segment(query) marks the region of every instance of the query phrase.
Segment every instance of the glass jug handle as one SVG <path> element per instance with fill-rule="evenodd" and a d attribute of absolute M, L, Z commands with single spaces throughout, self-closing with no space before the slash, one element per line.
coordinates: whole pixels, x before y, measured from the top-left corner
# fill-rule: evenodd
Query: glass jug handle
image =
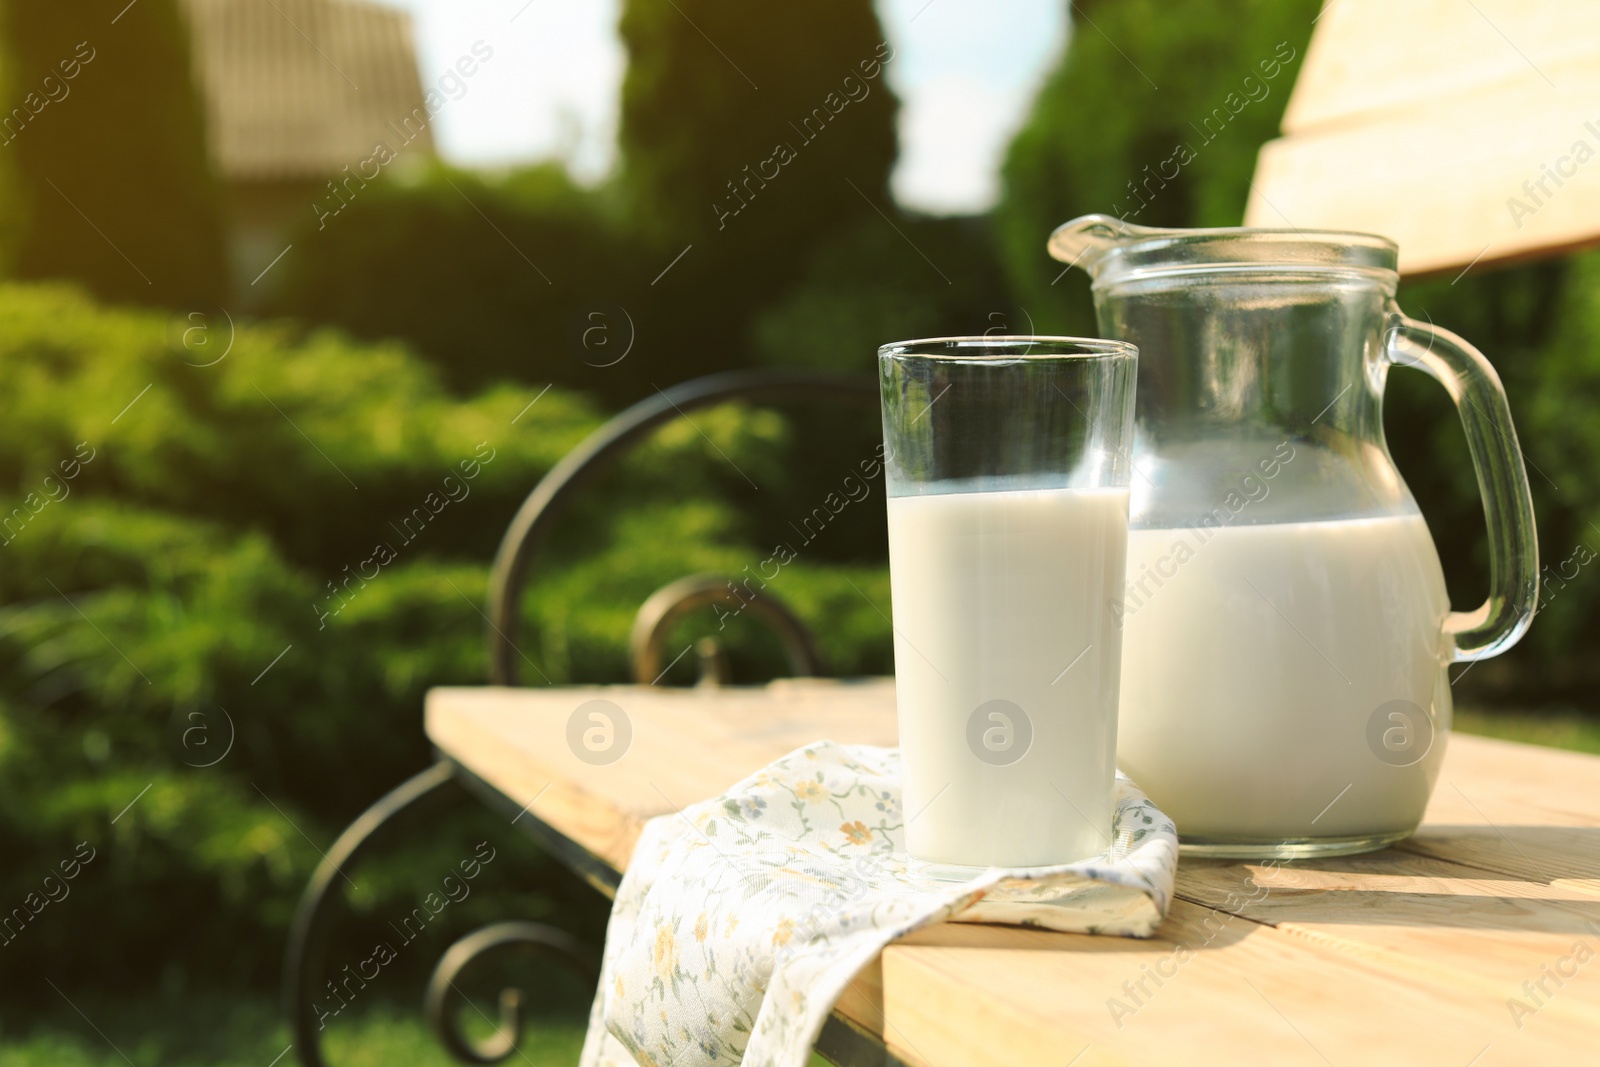
<path fill-rule="evenodd" d="M 1391 304 L 1384 352 L 1391 363 L 1423 370 L 1446 388 L 1457 407 L 1477 477 L 1487 523 L 1490 554 L 1490 591 L 1486 600 L 1476 611 L 1448 613 L 1443 632 L 1451 640 L 1454 663 L 1488 658 L 1510 649 L 1527 630 L 1537 605 L 1539 568 L 1534 515 L 1528 479 L 1505 393 L 1495 369 L 1478 350 L 1450 331 L 1406 317 Z"/>

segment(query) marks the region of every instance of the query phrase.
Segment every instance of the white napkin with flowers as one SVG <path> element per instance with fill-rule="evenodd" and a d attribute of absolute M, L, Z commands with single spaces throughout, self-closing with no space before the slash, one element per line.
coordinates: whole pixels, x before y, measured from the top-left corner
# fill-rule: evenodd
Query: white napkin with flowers
<path fill-rule="evenodd" d="M 610 917 L 600 983 L 580 1064 L 585 1067 L 802 1067 L 835 1001 L 856 975 L 888 942 L 915 929 L 945 920 L 1016 924 L 1072 932 L 1148 937 L 1155 931 L 1172 898 L 1179 849 L 1173 824 L 1124 776 L 1117 779 L 1112 846 L 1092 861 L 1024 872 L 993 869 L 957 885 L 933 877 L 905 855 L 898 749 L 819 742 L 796 750 L 717 797 L 647 823 L 638 841 Z"/>

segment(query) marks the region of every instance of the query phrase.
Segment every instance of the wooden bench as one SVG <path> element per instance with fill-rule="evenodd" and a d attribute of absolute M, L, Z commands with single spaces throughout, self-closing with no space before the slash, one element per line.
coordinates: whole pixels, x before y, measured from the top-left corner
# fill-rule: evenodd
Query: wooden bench
<path fill-rule="evenodd" d="M 1156 938 L 1146 941 L 951 924 L 903 938 L 861 973 L 840 1001 L 817 1050 L 837 1063 L 895 1063 L 940 1067 L 986 1064 L 1364 1063 L 1479 1065 L 1594 1061 L 1600 1048 L 1600 758 L 1456 734 L 1422 830 L 1396 848 L 1366 856 L 1276 865 L 1186 860 L 1179 866 L 1178 899 Z M 637 686 L 554 689 L 448 688 L 431 691 L 426 710 L 427 735 L 460 779 L 603 889 L 614 891 L 644 822 L 712 796 L 791 749 L 818 739 L 885 745 L 896 743 L 893 681 L 785 680 L 763 688 L 671 689 Z M 592 699 L 610 700 L 626 714 L 631 738 L 613 762 L 595 766 L 568 747 L 568 721 L 579 704 Z"/>

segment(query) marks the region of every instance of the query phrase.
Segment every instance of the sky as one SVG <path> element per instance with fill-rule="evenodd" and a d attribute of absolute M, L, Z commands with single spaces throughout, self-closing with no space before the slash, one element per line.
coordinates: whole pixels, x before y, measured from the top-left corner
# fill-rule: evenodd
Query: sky
<path fill-rule="evenodd" d="M 615 32 L 620 0 L 382 0 L 412 12 L 424 85 L 436 85 L 447 70 L 479 40 L 495 52 L 436 119 L 435 134 L 442 155 L 458 164 L 490 167 L 550 158 L 564 159 L 579 180 L 598 181 L 613 161 L 619 90 L 626 58 Z M 1064 0 L 876 0 L 897 58 L 888 73 L 903 105 L 900 116 L 901 157 L 892 181 L 895 195 L 904 207 L 940 214 L 981 212 L 994 205 L 998 169 L 1006 144 L 1025 116 L 1041 80 L 1055 65 L 1067 33 Z"/>

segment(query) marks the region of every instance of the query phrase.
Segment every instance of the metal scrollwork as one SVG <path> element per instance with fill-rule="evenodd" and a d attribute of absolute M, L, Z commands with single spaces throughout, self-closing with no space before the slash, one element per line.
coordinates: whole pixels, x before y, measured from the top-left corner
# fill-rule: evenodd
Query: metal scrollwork
<path fill-rule="evenodd" d="M 520 593 L 538 555 L 559 516 L 578 491 L 610 467 L 623 453 L 662 425 L 691 411 L 737 400 L 753 403 L 840 402 L 877 405 L 879 392 L 875 378 L 795 369 L 766 369 L 722 372 L 684 382 L 639 401 L 597 429 L 552 468 L 525 499 L 506 532 L 496 555 L 490 581 L 487 634 L 492 682 L 498 685 L 517 685 Z"/>
<path fill-rule="evenodd" d="M 475 1064 L 492 1064 L 506 1059 L 515 1051 L 522 1034 L 524 993 L 515 987 L 502 988 L 499 999 L 499 1018 L 495 1035 L 486 1041 L 475 1041 L 464 1034 L 459 1026 L 459 1002 L 465 999 L 455 980 L 472 964 L 489 953 L 516 946 L 559 958 L 593 981 L 598 981 L 598 969 L 591 952 L 580 941 L 563 931 L 544 924 L 522 921 L 507 921 L 486 926 L 456 941 L 443 955 L 429 979 L 423 1002 L 428 1022 L 442 1045 L 459 1061 Z"/>
<path fill-rule="evenodd" d="M 284 1005 L 290 1024 L 294 1048 L 303 1067 L 327 1067 L 320 1048 L 322 1026 L 316 1011 L 313 992 L 322 984 L 327 939 L 335 918 L 342 912 L 342 888 L 347 871 L 406 816 L 416 812 L 441 798 L 455 782 L 451 764 L 442 761 L 406 781 L 381 798 L 350 825 L 331 846 L 307 884 L 291 926 L 284 971 Z"/>
<path fill-rule="evenodd" d="M 662 642 L 675 622 L 704 607 L 716 604 L 735 616 L 747 608 L 774 631 L 782 643 L 793 675 L 799 678 L 823 674 L 821 657 L 810 631 L 789 606 L 771 592 L 764 590 L 746 600 L 735 589 L 735 580 L 709 573 L 687 577 L 664 586 L 647 599 L 636 616 L 630 639 L 630 655 L 635 682 L 644 685 L 654 684 L 662 673 Z M 726 680 L 711 672 L 711 684 L 724 684 Z"/>

